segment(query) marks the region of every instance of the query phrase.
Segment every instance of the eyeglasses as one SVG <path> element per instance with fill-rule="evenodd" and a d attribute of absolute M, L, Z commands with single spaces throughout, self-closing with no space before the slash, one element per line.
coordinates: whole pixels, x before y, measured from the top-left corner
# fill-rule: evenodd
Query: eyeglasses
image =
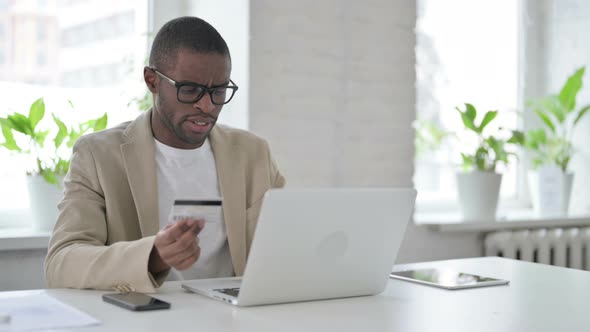
<path fill-rule="evenodd" d="M 207 92 L 210 96 L 211 100 L 214 105 L 221 105 L 229 103 L 238 89 L 238 87 L 231 79 L 227 84 L 231 83 L 233 85 L 224 85 L 210 88 L 204 85 L 191 82 L 179 83 L 163 74 L 157 70 L 152 68 L 149 68 L 157 74 L 169 82 L 169 83 L 177 88 L 177 98 L 180 103 L 191 104 L 198 102 Z"/>

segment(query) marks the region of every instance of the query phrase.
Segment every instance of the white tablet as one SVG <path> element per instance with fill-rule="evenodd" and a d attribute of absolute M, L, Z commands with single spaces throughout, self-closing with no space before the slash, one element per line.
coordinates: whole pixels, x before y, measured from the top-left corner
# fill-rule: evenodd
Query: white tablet
<path fill-rule="evenodd" d="M 509 280 L 498 279 L 465 273 L 450 269 L 420 269 L 418 270 L 397 271 L 391 273 L 389 277 L 396 279 L 414 282 L 431 286 L 447 289 L 459 289 L 481 287 L 500 285 L 505 285 L 509 283 Z"/>

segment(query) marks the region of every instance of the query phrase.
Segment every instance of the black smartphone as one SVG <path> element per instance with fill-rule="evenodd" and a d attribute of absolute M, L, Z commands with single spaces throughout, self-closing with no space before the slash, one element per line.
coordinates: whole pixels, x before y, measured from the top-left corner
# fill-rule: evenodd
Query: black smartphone
<path fill-rule="evenodd" d="M 127 309 L 135 311 L 157 310 L 160 309 L 170 309 L 170 303 L 163 301 L 145 294 L 132 292 L 127 293 L 122 293 L 104 294 L 102 297 L 104 301 Z"/>

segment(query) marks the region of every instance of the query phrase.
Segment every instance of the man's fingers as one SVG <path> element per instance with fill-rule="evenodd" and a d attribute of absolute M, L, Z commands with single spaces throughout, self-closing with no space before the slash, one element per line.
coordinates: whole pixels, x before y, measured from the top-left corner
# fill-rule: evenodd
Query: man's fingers
<path fill-rule="evenodd" d="M 192 228 L 193 229 L 198 225 L 194 220 L 184 219 L 179 221 L 173 225 L 169 228 L 163 231 L 163 240 L 164 244 L 170 244 L 175 242 L 186 232 Z"/>
<path fill-rule="evenodd" d="M 197 243 L 193 243 L 190 248 L 188 248 L 184 251 L 175 254 L 171 256 L 170 261 L 169 263 L 173 266 L 176 266 L 190 257 L 196 254 L 200 249 L 199 245 Z"/>
<path fill-rule="evenodd" d="M 197 235 L 202 231 L 205 226 L 205 221 L 203 219 L 200 219 L 196 220 L 197 227 L 196 228 L 196 235 Z"/>
<path fill-rule="evenodd" d="M 183 219 L 173 224 L 169 224 L 156 235 L 155 245 L 162 259 L 167 265 L 182 269 L 186 269 L 193 265 L 200 255 L 199 239 L 197 235 L 203 228 L 205 224 L 204 220 Z"/>
<path fill-rule="evenodd" d="M 196 243 L 198 245 L 199 241 L 198 237 L 192 232 L 185 232 L 176 242 L 170 245 L 171 253 L 174 254 L 179 254 L 187 250 L 190 250 L 192 245 L 193 247 Z"/>
<path fill-rule="evenodd" d="M 198 248 L 196 252 L 195 252 L 191 255 L 174 266 L 177 270 L 185 270 L 191 267 L 198 259 L 200 255 L 200 248 Z"/>
<path fill-rule="evenodd" d="M 176 256 L 181 255 L 185 252 L 189 251 L 189 252 L 194 250 L 190 250 L 192 249 L 196 243 L 194 235 L 193 235 L 191 239 L 183 239 L 178 241 L 172 245 L 171 244 L 170 252 L 171 256 Z"/>
<path fill-rule="evenodd" d="M 186 252 L 188 252 L 188 255 L 195 251 L 199 244 L 199 238 L 191 231 L 187 231 L 176 241 L 172 243 L 164 245 L 160 252 L 161 256 L 166 260 L 166 263 L 170 265 L 179 261 L 180 260 L 176 257 L 180 255 L 182 260 L 187 256 Z"/>

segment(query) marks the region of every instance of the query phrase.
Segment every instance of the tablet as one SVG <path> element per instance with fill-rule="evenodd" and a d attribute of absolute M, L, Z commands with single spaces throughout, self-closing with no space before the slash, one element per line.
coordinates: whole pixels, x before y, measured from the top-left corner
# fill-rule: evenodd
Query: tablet
<path fill-rule="evenodd" d="M 461 272 L 450 269 L 419 269 L 417 270 L 397 271 L 390 274 L 391 278 L 413 282 L 446 289 L 460 289 L 504 285 L 508 284 L 509 280 L 498 279 Z"/>

